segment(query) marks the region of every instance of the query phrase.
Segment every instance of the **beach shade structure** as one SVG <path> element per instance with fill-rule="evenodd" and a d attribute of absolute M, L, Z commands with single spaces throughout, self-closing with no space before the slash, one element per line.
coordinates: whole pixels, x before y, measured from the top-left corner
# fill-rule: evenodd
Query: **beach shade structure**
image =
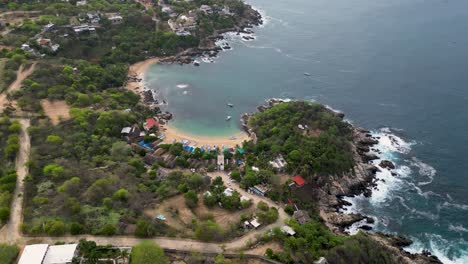
<path fill-rule="evenodd" d="M 302 187 L 305 183 L 305 181 L 301 176 L 297 175 L 298 176 L 294 176 L 292 179 L 295 183 L 297 186 Z"/>
<path fill-rule="evenodd" d="M 237 150 L 240 154 L 244 154 L 245 152 L 243 148 L 238 148 Z"/>

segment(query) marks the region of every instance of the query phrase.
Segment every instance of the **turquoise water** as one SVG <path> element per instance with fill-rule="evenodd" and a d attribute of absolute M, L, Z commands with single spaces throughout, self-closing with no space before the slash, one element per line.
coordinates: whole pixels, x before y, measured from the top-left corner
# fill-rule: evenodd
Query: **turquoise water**
<path fill-rule="evenodd" d="M 247 42 L 235 36 L 229 37 L 233 51 L 222 52 L 214 64 L 204 63 L 199 67 L 188 65 L 153 66 L 149 69 L 146 80 L 149 86 L 158 91 L 168 102 L 167 109 L 175 114 L 174 126 L 192 134 L 215 135 L 229 135 L 237 131 L 239 113 L 252 111 L 268 97 L 282 97 L 315 100 L 343 111 L 352 123 L 370 129 L 382 138 L 379 148 L 386 159 L 393 160 L 397 165 L 398 178 L 383 170 L 378 176 L 381 180 L 371 199 L 356 197 L 349 200 L 354 204 L 346 210 L 362 212 L 376 218 L 375 230 L 405 235 L 413 239 L 416 243 L 408 249 L 413 252 L 429 249 L 445 263 L 468 263 L 468 186 L 466 150 L 468 145 L 468 73 L 468 2 L 460 0 L 334 0 L 280 0 L 276 1 L 254 0 L 250 1 L 265 14 L 266 24 L 256 30 L 256 40 Z M 236 106 L 231 109 L 226 106 L 227 101 Z M 225 121 L 227 114 L 233 117 L 230 122 Z M 187 84 L 187 88 L 177 88 L 181 84 Z M 305 76 L 304 72 L 311 73 L 310 77 Z"/>

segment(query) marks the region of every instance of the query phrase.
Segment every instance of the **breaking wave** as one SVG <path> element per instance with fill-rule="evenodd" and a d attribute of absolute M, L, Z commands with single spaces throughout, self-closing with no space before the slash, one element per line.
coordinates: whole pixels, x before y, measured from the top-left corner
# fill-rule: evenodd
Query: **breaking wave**
<path fill-rule="evenodd" d="M 462 239 L 458 240 L 456 244 L 464 245 L 464 249 L 454 248 L 456 246 L 454 244 L 438 235 L 425 233 L 424 236 L 427 243 L 424 243 L 420 240 L 412 237 L 413 242 L 410 246 L 405 248 L 405 250 L 411 253 L 421 253 L 425 249 L 429 250 L 432 254 L 438 257 L 440 261 L 446 264 L 464 264 L 468 263 L 468 250 L 465 249 L 468 247 L 468 243 Z"/>

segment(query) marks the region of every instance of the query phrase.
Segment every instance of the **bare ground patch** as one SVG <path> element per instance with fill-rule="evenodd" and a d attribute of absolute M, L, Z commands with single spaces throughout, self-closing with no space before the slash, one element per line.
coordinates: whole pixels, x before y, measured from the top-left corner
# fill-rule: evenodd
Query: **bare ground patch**
<path fill-rule="evenodd" d="M 260 245 L 252 249 L 250 249 L 244 252 L 244 253 L 249 254 L 260 255 L 264 255 L 266 250 L 269 248 L 271 248 L 274 252 L 278 252 L 283 251 L 283 249 L 281 245 L 277 242 L 268 242 L 268 243 Z"/>
<path fill-rule="evenodd" d="M 44 110 L 45 114 L 49 117 L 52 123 L 52 124 L 56 125 L 62 120 L 66 120 L 70 118 L 70 114 L 69 112 L 70 108 L 65 101 L 59 101 L 41 100 L 41 105 Z"/>

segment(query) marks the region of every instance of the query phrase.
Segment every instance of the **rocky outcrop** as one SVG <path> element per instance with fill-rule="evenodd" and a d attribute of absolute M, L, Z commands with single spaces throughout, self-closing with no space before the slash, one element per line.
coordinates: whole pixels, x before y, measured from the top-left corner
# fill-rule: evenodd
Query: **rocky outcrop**
<path fill-rule="evenodd" d="M 394 163 L 393 163 L 390 161 L 386 160 L 382 160 L 379 165 L 380 167 L 384 168 L 395 169 L 395 167 Z"/>

